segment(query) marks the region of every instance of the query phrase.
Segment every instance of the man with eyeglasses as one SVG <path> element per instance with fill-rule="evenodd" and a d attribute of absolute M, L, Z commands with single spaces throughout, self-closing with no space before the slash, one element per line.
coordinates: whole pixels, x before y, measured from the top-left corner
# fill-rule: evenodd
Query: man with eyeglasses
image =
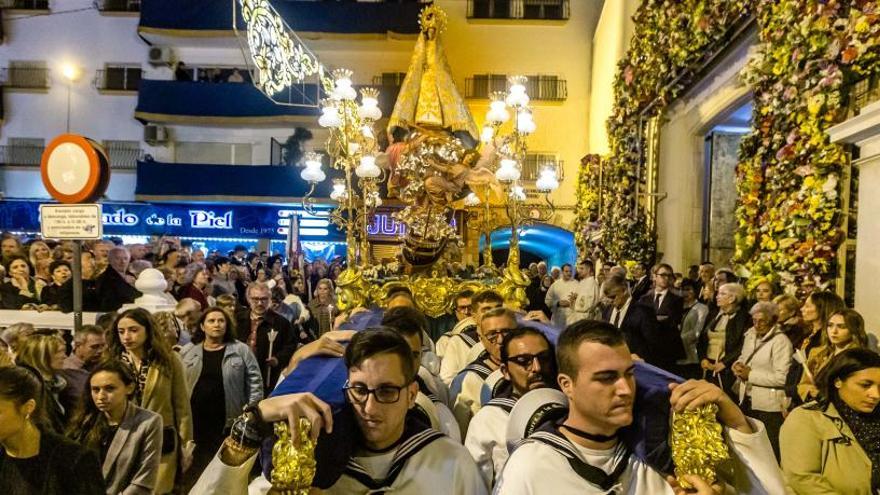
<path fill-rule="evenodd" d="M 669 371 L 673 371 L 676 361 L 684 357 L 684 350 L 680 335 L 679 328 L 683 314 L 683 298 L 672 290 L 674 279 L 674 269 L 668 264 L 662 263 L 655 266 L 653 271 L 654 288 L 640 298 L 641 303 L 652 306 L 655 311 L 655 318 L 657 322 L 656 330 L 661 333 L 659 341 L 662 347 L 656 350 L 656 364 L 660 367 Z"/>
<path fill-rule="evenodd" d="M 480 409 L 482 405 L 482 398 L 486 393 L 483 388 L 488 387 L 486 380 L 494 371 L 499 369 L 501 364 L 501 343 L 505 334 L 517 328 L 516 314 L 507 308 L 499 307 L 481 314 L 477 322 L 481 343 L 484 349 L 477 358 L 465 367 L 456 377 L 450 387 L 450 394 L 453 401 L 453 411 L 461 429 L 462 437 L 466 439 L 466 433 L 471 419 Z"/>
<path fill-rule="evenodd" d="M 498 292 L 490 289 L 486 289 L 475 294 L 471 299 L 472 317 L 461 320 L 451 332 L 448 343 L 445 347 L 441 359 L 440 374 L 441 378 L 448 386 L 455 378 L 472 360 L 472 350 L 477 351 L 473 348 L 480 346 L 480 338 L 477 326 L 482 314 L 492 309 L 499 308 L 503 305 L 504 300 Z"/>
<path fill-rule="evenodd" d="M 501 364 L 500 368 L 504 376 L 511 384 L 510 391 L 487 402 L 474 416 L 469 425 L 465 445 L 478 466 L 487 486 L 491 486 L 495 478 L 501 471 L 508 457 L 506 434 L 510 412 L 518 399 L 527 392 L 540 388 L 554 386 L 556 379 L 556 365 L 553 347 L 542 331 L 527 327 L 520 327 L 504 335 L 500 350 Z"/>
<path fill-rule="evenodd" d="M 281 370 L 290 360 L 297 347 L 298 337 L 292 329 L 290 322 L 282 316 L 270 309 L 271 301 L 271 291 L 267 285 L 260 283 L 252 283 L 247 288 L 246 295 L 250 308 L 239 311 L 236 316 L 237 338 L 248 345 L 257 358 L 264 381 L 265 393 L 270 392 L 274 388 Z M 272 339 L 272 352 L 270 356 L 270 339 Z"/>
<path fill-rule="evenodd" d="M 322 464 L 322 457 L 317 459 L 319 476 L 328 476 L 326 472 L 336 472 L 328 482 L 331 486 L 323 490 L 324 494 L 391 493 L 398 495 L 423 495 L 435 493 L 447 493 L 459 495 L 487 495 L 487 489 L 472 459 L 464 447 L 426 425 L 412 411 L 418 389 L 415 363 L 410 345 L 396 331 L 380 328 L 356 332 L 345 349 L 344 360 L 348 378 L 343 390 L 360 435 L 336 435 L 333 430 L 345 431 L 344 424 L 335 424 L 334 420 L 345 421 L 340 413 L 334 416 L 329 405 L 310 392 L 281 395 L 264 400 L 237 420 L 233 427 L 234 434 L 228 438 L 191 493 L 214 493 L 245 494 L 248 475 L 262 438 L 272 434 L 268 422 L 285 421 L 298 426 L 301 417 L 309 420 L 312 440 L 334 442 L 333 450 L 338 453 L 346 448 L 345 442 L 353 442 L 352 449 L 343 468 Z"/>
<path fill-rule="evenodd" d="M 460 333 L 463 327 L 462 322 L 468 320 L 463 326 L 472 325 L 473 321 L 471 317 L 472 311 L 472 297 L 474 294 L 472 290 L 466 289 L 459 292 L 455 295 L 453 311 L 456 322 L 450 330 L 445 332 L 437 338 L 436 345 L 437 354 L 442 360 L 449 342 L 453 335 Z"/>

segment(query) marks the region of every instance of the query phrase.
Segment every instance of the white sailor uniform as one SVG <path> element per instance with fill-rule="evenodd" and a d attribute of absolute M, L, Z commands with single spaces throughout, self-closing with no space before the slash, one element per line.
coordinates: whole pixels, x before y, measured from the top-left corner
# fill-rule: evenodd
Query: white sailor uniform
<path fill-rule="evenodd" d="M 485 391 L 485 381 L 493 371 L 484 363 L 489 360 L 489 353 L 484 351 L 478 358 L 466 366 L 455 378 L 450 387 L 450 397 L 453 402 L 453 412 L 462 432 L 462 437 L 466 439 L 466 433 L 471 419 L 481 408 Z"/>
<path fill-rule="evenodd" d="M 466 326 L 458 333 L 451 336 L 446 344 L 440 365 L 440 371 L 439 375 L 443 382 L 449 386 L 459 372 L 460 373 L 471 361 L 468 358 L 472 348 L 480 342 L 476 324 L 472 323 Z"/>
<path fill-rule="evenodd" d="M 494 489 L 494 495 L 561 494 L 673 495 L 673 491 L 663 475 L 629 452 L 621 443 L 611 449 L 602 451 L 583 448 L 570 441 L 554 428 L 543 428 L 519 444 L 509 458 Z M 763 423 L 750 419 L 754 433 L 746 434 L 733 429 L 724 428 L 725 438 L 733 459 L 734 479 L 726 480 L 738 494 L 773 495 L 786 493 L 784 481 L 769 443 Z"/>
<path fill-rule="evenodd" d="M 516 401 L 514 398 L 500 397 L 491 400 L 484 405 L 471 420 L 464 445 L 475 461 L 487 485 L 491 487 L 496 476 L 500 474 L 505 463 L 509 456 L 506 439 L 507 425 L 510 413 Z"/>

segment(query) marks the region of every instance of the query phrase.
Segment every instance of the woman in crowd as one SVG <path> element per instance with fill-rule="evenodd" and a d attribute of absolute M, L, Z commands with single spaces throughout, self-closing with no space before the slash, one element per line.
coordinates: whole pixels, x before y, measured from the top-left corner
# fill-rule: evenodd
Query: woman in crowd
<path fill-rule="evenodd" d="M 191 459 L 193 425 L 183 365 L 177 355 L 170 350 L 165 341 L 158 333 L 150 314 L 141 307 L 121 312 L 108 335 L 107 357 L 120 359 L 131 366 L 136 378 L 134 401 L 136 405 L 157 413 L 162 417 L 163 425 L 162 456 L 155 493 L 166 494 L 173 490 L 178 463 L 183 473 L 188 469 Z"/>
<path fill-rule="evenodd" d="M 807 334 L 800 318 L 800 303 L 794 295 L 786 294 L 774 297 L 773 301 L 777 306 L 779 314 L 779 321 L 780 329 L 790 340 L 794 349 L 799 348 Z"/>
<path fill-rule="evenodd" d="M 5 265 L 6 273 L 9 280 L 0 287 L 0 303 L 3 309 L 21 309 L 27 304 L 38 304 L 40 300 L 40 293 L 45 283 L 32 277 L 31 267 L 27 260 L 22 256 L 11 256 Z"/>
<path fill-rule="evenodd" d="M 56 433 L 64 433 L 68 420 L 77 404 L 76 391 L 71 388 L 63 372 L 66 349 L 65 343 L 57 332 L 44 330 L 36 330 L 20 342 L 16 363 L 30 367 L 38 373 L 45 385 L 44 390 L 45 401 L 43 405 L 48 426 Z"/>
<path fill-rule="evenodd" d="M 800 311 L 804 325 L 809 329 L 810 333 L 801 344 L 800 348 L 808 355 L 811 350 L 821 345 L 822 339 L 822 335 L 829 317 L 834 313 L 842 310 L 846 308 L 844 301 L 836 294 L 828 291 L 812 292 L 806 299 Z"/>
<path fill-rule="evenodd" d="M 336 317 L 339 312 L 336 305 L 333 282 L 328 279 L 324 278 L 317 281 L 314 297 L 309 303 L 309 311 L 312 316 L 310 323 L 311 332 L 316 338 L 331 330 L 332 323 L 332 319 Z"/>
<path fill-rule="evenodd" d="M 249 347 L 235 338 L 232 318 L 220 308 L 214 307 L 203 312 L 191 343 L 182 350 L 182 358 L 185 368 L 193 416 L 198 419 L 194 423 L 194 436 L 196 444 L 192 467 L 186 479 L 187 488 L 191 487 L 214 456 L 229 431 L 233 420 L 240 415 L 246 405 L 255 403 L 263 398 L 263 385 L 259 365 Z"/>
<path fill-rule="evenodd" d="M 162 419 L 158 414 L 139 407 L 130 401 L 135 389 L 135 379 L 129 366 L 117 360 L 107 360 L 99 364 L 90 374 L 87 387 L 83 395 L 82 404 L 69 430 L 69 437 L 86 447 L 100 454 L 99 459 L 107 488 L 106 495 L 149 495 L 155 492 L 161 454 L 162 430 Z"/>
<path fill-rule="evenodd" d="M 28 250 L 28 258 L 31 265 L 35 270 L 35 276 L 45 282 L 49 282 L 48 266 L 52 260 L 51 250 L 45 242 L 37 240 L 30 243 Z M 45 266 L 45 273 L 40 268 Z"/>
<path fill-rule="evenodd" d="M 178 294 L 178 300 L 186 298 L 191 298 L 199 302 L 202 310 L 209 308 L 209 302 L 208 297 L 210 293 L 209 282 L 210 284 L 210 273 L 204 264 L 196 262 L 186 266 L 186 270 L 182 281 L 183 285 Z"/>
<path fill-rule="evenodd" d="M 235 315 L 238 309 L 237 304 L 237 300 L 235 296 L 231 294 L 222 294 L 216 297 L 216 307 L 217 307 L 225 311 L 230 315 Z"/>
<path fill-rule="evenodd" d="M 806 364 L 805 370 L 798 385 L 798 392 L 801 398 L 805 402 L 815 398 L 819 392 L 814 383 L 814 379 L 833 357 L 850 348 L 868 348 L 868 341 L 863 318 L 856 310 L 846 309 L 834 313 L 829 317 L 826 329 L 822 334 L 822 344 L 810 351 Z"/>
<path fill-rule="evenodd" d="M 791 489 L 798 495 L 824 494 L 871 495 L 880 492 L 880 416 L 876 407 L 880 399 L 880 355 L 867 349 L 848 349 L 833 357 L 817 377 L 818 400 L 799 407 L 790 413 L 781 430 L 781 466 Z"/>
<path fill-rule="evenodd" d="M 745 334 L 742 350 L 738 360 L 732 366 L 733 373 L 736 378 L 739 401 L 744 413 L 763 422 L 775 454 L 779 459 L 779 430 L 784 420 L 783 411 L 787 410 L 786 397 L 784 387 L 793 351 L 790 342 L 777 326 L 778 312 L 777 308 L 772 302 L 757 302 L 750 311 L 753 325 Z"/>
<path fill-rule="evenodd" d="M 57 261 L 53 261 L 50 266 L 51 282 L 42 289 L 41 294 L 41 303 L 59 308 L 68 306 L 66 299 L 72 298 L 72 287 L 69 285 L 65 285 L 72 275 L 70 264 L 62 260 Z"/>
<path fill-rule="evenodd" d="M 752 295 L 755 302 L 771 302 L 775 296 L 777 291 L 773 283 L 768 280 L 769 279 L 762 278 L 755 284 Z"/>
<path fill-rule="evenodd" d="M 53 495 L 57 494 L 74 495 L 103 495 L 105 491 L 100 465 L 94 453 L 57 434 L 43 424 L 42 385 L 38 376 L 26 368 L 12 366 L 0 368 L 0 454 L 0 493 L 14 495 Z"/>
<path fill-rule="evenodd" d="M 730 392 L 734 377 L 729 369 L 741 354 L 745 332 L 751 325 L 751 319 L 748 310 L 743 304 L 745 296 L 745 290 L 742 285 L 735 283 L 726 283 L 719 286 L 715 293 L 717 308 L 708 315 L 706 325 L 699 337 L 697 347 L 701 368 L 706 379 L 720 384 L 726 390 Z"/>

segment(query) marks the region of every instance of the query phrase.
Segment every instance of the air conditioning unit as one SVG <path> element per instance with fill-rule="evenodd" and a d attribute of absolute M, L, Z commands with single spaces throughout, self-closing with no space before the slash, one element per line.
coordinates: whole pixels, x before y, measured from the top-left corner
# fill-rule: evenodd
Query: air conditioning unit
<path fill-rule="evenodd" d="M 173 50 L 169 47 L 152 46 L 149 50 L 148 60 L 150 64 L 155 66 L 168 65 L 172 65 L 173 61 Z"/>
<path fill-rule="evenodd" d="M 144 140 L 147 144 L 154 145 L 160 145 L 166 143 L 168 140 L 168 129 L 164 126 L 153 124 L 147 124 L 144 128 Z"/>

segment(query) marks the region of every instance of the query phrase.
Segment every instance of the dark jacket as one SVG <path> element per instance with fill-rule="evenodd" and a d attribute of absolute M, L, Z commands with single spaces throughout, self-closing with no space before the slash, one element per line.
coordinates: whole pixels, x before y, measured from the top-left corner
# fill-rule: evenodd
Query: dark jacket
<path fill-rule="evenodd" d="M 268 333 L 273 329 L 278 332 L 273 345 L 273 356 L 278 360 L 278 365 L 271 369 L 269 380 L 264 383 L 266 393 L 271 392 L 276 384 L 280 370 L 287 366 L 291 357 L 297 348 L 298 338 L 291 325 L 285 318 L 269 309 L 257 328 L 257 337 L 255 355 L 260 367 L 261 374 L 265 380 L 268 363 L 266 362 L 269 357 L 269 342 Z M 250 312 L 247 308 L 236 313 L 236 332 L 238 340 L 248 344 L 251 326 Z"/>
<path fill-rule="evenodd" d="M 0 285 L 0 308 L 5 309 L 10 309 L 15 310 L 20 309 L 26 304 L 39 304 L 39 299 L 37 295 L 36 282 L 35 278 L 30 278 L 28 283 L 29 291 L 35 296 L 31 297 L 25 296 L 20 293 L 20 289 L 8 281 Z"/>
<path fill-rule="evenodd" d="M 655 310 L 655 315 L 657 319 L 657 330 L 660 334 L 660 348 L 658 348 L 658 357 L 661 361 L 661 367 L 668 369 L 677 360 L 685 357 L 684 349 L 679 329 L 684 313 L 683 298 L 669 290 L 663 298 L 659 307 L 654 303 L 655 293 L 651 290 L 641 298 L 639 302 L 652 306 Z"/>
<path fill-rule="evenodd" d="M 634 300 L 640 300 L 645 294 L 649 293 L 652 286 L 652 281 L 650 275 L 645 275 L 638 280 L 632 282 L 632 286 L 631 293 Z"/>
<path fill-rule="evenodd" d="M 108 485 L 108 493 L 127 495 L 150 495 L 156 488 L 162 448 L 162 417 L 158 414 L 130 404 L 130 410 L 121 423 L 108 448 L 102 469 Z"/>
<path fill-rule="evenodd" d="M 190 284 L 188 284 L 181 287 L 181 289 L 178 293 L 178 300 L 181 300 L 185 298 L 191 298 L 198 302 L 203 310 L 207 309 L 209 306 L 206 294 L 201 290 Z"/>
<path fill-rule="evenodd" d="M 619 327 L 624 334 L 630 352 L 636 354 L 651 364 L 657 365 L 658 361 L 662 361 L 662 350 L 663 339 L 657 329 L 657 324 L 653 306 L 636 300 L 631 300 L 629 307 Z M 606 311 L 604 316 L 605 320 L 610 322 L 613 309 L 609 307 Z"/>
<path fill-rule="evenodd" d="M 100 311 L 117 311 L 122 305 L 134 302 L 134 300 L 142 295 L 139 291 L 125 281 L 119 273 L 111 267 L 108 267 L 96 280 L 98 298 Z"/>
<path fill-rule="evenodd" d="M 40 475 L 38 479 L 39 486 L 30 486 L 12 485 L 10 480 L 0 476 L 0 493 L 8 495 L 28 494 L 55 495 L 59 494 L 72 495 L 105 495 L 105 487 L 100 464 L 95 453 L 65 438 L 50 432 L 41 432 L 40 451 L 35 461 L 39 466 Z M 6 454 L 0 447 L 0 473 L 7 467 L 3 465 L 9 460 Z"/>

